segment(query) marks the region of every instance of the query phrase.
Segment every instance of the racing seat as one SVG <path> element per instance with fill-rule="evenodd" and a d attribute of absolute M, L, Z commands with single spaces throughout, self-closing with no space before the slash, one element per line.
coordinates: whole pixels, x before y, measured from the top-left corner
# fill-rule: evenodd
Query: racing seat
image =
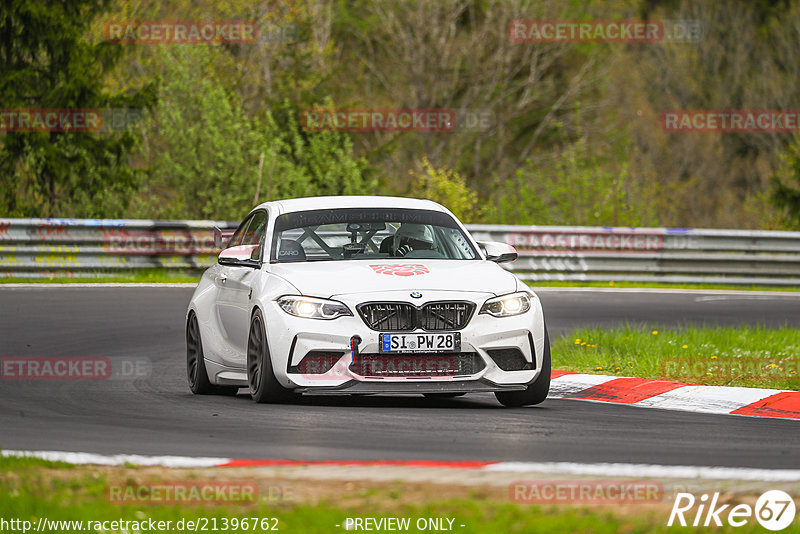
<path fill-rule="evenodd" d="M 391 246 L 394 236 L 388 236 L 382 240 L 379 249 L 379 253 L 391 254 Z"/>
<path fill-rule="evenodd" d="M 304 250 L 298 242 L 293 240 L 281 240 L 280 246 L 278 252 L 278 261 L 283 262 L 295 262 L 306 261 L 306 255 Z"/>

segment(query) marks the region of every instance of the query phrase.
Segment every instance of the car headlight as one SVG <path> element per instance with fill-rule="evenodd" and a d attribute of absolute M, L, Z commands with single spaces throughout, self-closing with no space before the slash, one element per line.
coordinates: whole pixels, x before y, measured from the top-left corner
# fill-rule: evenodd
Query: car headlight
<path fill-rule="evenodd" d="M 276 301 L 281 309 L 285 312 L 291 315 L 304 318 L 331 320 L 343 316 L 351 316 L 353 315 L 349 308 L 344 304 L 337 301 L 312 297 L 289 295 L 277 298 Z"/>
<path fill-rule="evenodd" d="M 520 315 L 527 312 L 531 307 L 530 299 L 527 293 L 516 293 L 488 299 L 483 305 L 479 313 L 482 314 L 487 313 L 495 317 L 504 317 Z"/>

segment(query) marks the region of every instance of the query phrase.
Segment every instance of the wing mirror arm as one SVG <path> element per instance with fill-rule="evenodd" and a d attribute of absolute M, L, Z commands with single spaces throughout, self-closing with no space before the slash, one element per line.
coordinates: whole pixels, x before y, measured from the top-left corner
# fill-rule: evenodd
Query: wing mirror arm
<path fill-rule="evenodd" d="M 256 269 L 260 269 L 262 265 L 262 262 L 258 260 L 229 258 L 225 257 L 220 257 L 218 261 L 220 265 L 231 266 L 250 267 Z"/>

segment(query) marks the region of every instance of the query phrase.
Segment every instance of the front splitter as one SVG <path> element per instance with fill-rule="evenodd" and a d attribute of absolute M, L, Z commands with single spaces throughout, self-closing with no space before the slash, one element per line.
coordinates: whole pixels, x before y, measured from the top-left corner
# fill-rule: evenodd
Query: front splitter
<path fill-rule="evenodd" d="M 477 393 L 507 391 L 519 391 L 524 390 L 528 387 L 524 384 L 506 385 L 500 385 L 485 379 L 477 380 L 414 382 L 408 382 L 388 381 L 384 382 L 352 380 L 341 385 L 332 387 L 297 388 L 294 392 L 309 395 L 356 394 L 413 394 L 436 393 Z"/>

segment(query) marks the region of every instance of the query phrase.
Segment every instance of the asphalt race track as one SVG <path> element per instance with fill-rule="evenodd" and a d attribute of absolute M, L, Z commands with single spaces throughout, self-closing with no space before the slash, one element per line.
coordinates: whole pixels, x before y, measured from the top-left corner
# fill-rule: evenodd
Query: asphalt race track
<path fill-rule="evenodd" d="M 796 468 L 800 463 L 800 421 L 698 414 L 552 399 L 535 408 L 503 409 L 490 394 L 438 401 L 415 397 L 309 397 L 290 405 L 255 405 L 245 393 L 235 397 L 195 397 L 189 392 L 185 379 L 184 312 L 192 291 L 186 288 L 103 288 L 59 287 L 13 288 L 0 286 L 0 356 L 87 356 L 149 360 L 153 371 L 134 379 L 85 381 L 0 381 L 0 448 L 245 458 L 478 460 L 604 462 L 775 468 Z M 615 292 L 548 289 L 541 292 L 551 334 L 556 336 L 578 325 L 608 326 L 626 321 L 660 326 L 686 323 L 791 325 L 800 328 L 800 295 L 774 294 Z"/>

